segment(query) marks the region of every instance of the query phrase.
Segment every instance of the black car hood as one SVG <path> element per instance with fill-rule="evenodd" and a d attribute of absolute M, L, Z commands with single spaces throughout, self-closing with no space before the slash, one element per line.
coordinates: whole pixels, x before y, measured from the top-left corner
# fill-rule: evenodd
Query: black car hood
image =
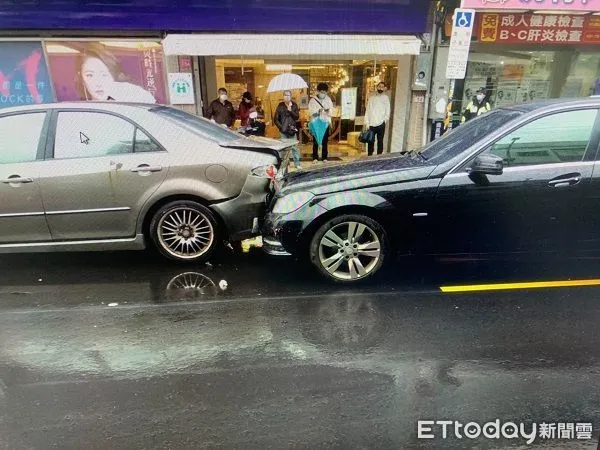
<path fill-rule="evenodd" d="M 413 177 L 405 173 L 401 178 L 405 180 L 423 178 L 430 174 L 435 166 L 417 156 L 393 155 L 394 156 L 375 157 L 352 162 L 336 164 L 328 164 L 321 167 L 288 175 L 284 181 L 280 192 L 282 196 L 291 192 L 308 191 L 316 194 L 336 189 L 336 185 L 345 190 L 345 184 L 351 182 L 353 188 L 359 188 L 374 183 L 374 178 L 387 177 L 392 174 L 418 169 Z M 432 170 L 421 170 L 430 168 Z"/>

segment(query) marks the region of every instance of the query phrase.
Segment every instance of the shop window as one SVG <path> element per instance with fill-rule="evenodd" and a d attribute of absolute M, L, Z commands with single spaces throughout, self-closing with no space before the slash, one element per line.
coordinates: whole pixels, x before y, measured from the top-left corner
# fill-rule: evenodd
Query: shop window
<path fill-rule="evenodd" d="M 583 161 L 597 115 L 597 110 L 580 110 L 560 113 L 543 117 L 519 128 L 496 142 L 488 151 L 492 154 L 502 157 L 506 167 L 512 167 L 542 164 L 548 164 Z"/>

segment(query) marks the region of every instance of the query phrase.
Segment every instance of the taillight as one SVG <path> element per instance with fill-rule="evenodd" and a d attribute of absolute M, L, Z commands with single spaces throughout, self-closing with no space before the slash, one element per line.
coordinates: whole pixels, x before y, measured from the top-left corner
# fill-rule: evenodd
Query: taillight
<path fill-rule="evenodd" d="M 273 165 L 266 165 L 268 166 L 264 166 L 258 167 L 252 170 L 252 175 L 263 178 L 266 178 L 271 180 L 275 180 L 277 176 L 278 172 L 277 167 Z"/>

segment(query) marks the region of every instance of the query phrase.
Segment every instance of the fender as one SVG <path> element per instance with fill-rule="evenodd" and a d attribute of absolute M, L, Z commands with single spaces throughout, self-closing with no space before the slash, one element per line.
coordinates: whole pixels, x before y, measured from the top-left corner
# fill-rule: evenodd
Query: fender
<path fill-rule="evenodd" d="M 327 210 L 330 211 L 338 208 L 350 206 L 356 206 L 367 207 L 377 209 L 385 209 L 392 206 L 389 202 L 379 195 L 365 190 L 355 191 L 340 192 L 336 194 L 327 196 L 326 198 L 319 199 L 318 197 L 312 200 L 312 204 L 317 204 Z"/>

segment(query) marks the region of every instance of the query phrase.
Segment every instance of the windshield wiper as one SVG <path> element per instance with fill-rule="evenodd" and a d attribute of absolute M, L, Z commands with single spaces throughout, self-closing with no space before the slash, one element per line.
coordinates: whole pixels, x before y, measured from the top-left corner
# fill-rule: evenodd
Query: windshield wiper
<path fill-rule="evenodd" d="M 422 152 L 415 150 L 409 150 L 411 151 L 402 152 L 402 154 L 409 156 L 415 156 L 415 155 L 419 157 L 424 161 L 426 161 L 429 159 L 427 158 L 420 153 Z"/>

